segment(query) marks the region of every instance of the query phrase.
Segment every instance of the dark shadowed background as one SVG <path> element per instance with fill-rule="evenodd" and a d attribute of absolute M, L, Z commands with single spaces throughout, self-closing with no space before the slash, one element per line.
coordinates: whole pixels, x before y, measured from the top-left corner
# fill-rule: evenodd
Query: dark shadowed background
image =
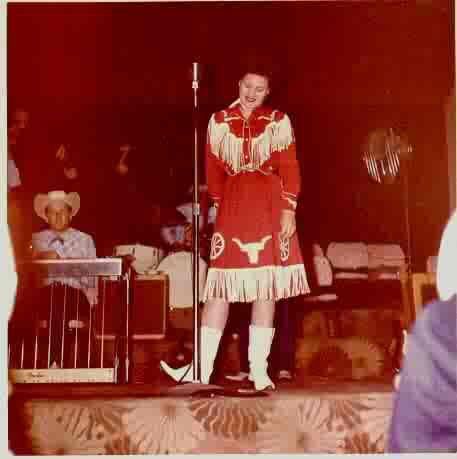
<path fill-rule="evenodd" d="M 231 103 L 237 97 L 237 81 L 247 60 L 267 61 L 274 69 L 272 105 L 289 113 L 294 124 L 303 179 L 303 191 L 297 218 L 303 240 L 388 242 L 397 240 L 406 248 L 400 185 L 382 186 L 370 182 L 360 157 L 361 145 L 369 131 L 379 126 L 405 128 L 415 149 L 411 169 L 411 214 L 414 263 L 424 267 L 426 257 L 435 253 L 449 208 L 448 156 L 446 142 L 445 103 L 454 83 L 454 12 L 450 1 L 419 2 L 273 2 L 195 2 L 160 4 L 8 4 L 8 109 L 23 105 L 31 111 L 31 129 L 35 131 L 33 155 L 38 163 L 40 156 L 64 141 L 98 179 L 94 183 L 101 187 L 104 167 L 117 153 L 120 141 L 134 144 L 146 199 L 173 203 L 181 200 L 192 180 L 192 91 L 189 73 L 192 61 L 201 62 L 204 72 L 199 91 L 202 141 L 210 113 Z M 84 225 L 90 230 L 91 218 Z"/>

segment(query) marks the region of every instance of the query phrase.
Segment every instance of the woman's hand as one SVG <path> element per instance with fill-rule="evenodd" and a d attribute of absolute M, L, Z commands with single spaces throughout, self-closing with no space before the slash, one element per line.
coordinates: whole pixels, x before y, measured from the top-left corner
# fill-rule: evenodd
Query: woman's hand
<path fill-rule="evenodd" d="M 284 209 L 281 214 L 280 223 L 281 229 L 281 233 L 280 233 L 283 238 L 291 238 L 296 230 L 296 225 L 295 212 L 290 210 Z"/>

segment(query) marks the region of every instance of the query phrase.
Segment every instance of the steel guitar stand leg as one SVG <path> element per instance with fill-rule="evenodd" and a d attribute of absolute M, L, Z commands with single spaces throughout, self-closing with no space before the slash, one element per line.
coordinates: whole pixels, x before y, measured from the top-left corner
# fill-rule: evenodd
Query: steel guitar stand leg
<path fill-rule="evenodd" d="M 114 368 L 114 375 L 115 383 L 125 384 L 130 382 L 130 363 L 131 359 L 130 352 L 130 318 L 131 314 L 130 307 L 130 274 L 128 270 L 119 278 L 118 289 L 115 290 L 121 299 L 119 303 L 120 312 L 116 326 L 116 331 L 113 354 L 114 360 L 113 364 Z"/>
<path fill-rule="evenodd" d="M 131 363 L 130 328 L 131 305 L 130 296 L 130 283 L 131 269 L 130 267 L 125 276 L 125 280 L 126 284 L 125 286 L 126 310 L 126 318 L 124 342 L 125 342 L 125 369 L 125 383 L 130 383 L 130 361 Z"/>

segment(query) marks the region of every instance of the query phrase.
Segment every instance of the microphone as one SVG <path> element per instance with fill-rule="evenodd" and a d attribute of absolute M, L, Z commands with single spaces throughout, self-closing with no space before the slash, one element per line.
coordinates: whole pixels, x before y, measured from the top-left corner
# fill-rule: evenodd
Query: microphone
<path fill-rule="evenodd" d="M 199 87 L 199 80 L 201 76 L 201 71 L 200 66 L 198 62 L 193 62 L 192 65 L 192 86 L 194 93 L 194 106 L 196 109 L 197 105 L 197 91 Z"/>
<path fill-rule="evenodd" d="M 194 83 L 199 81 L 200 77 L 200 66 L 198 62 L 194 62 L 193 64 L 192 62 L 192 78 Z"/>

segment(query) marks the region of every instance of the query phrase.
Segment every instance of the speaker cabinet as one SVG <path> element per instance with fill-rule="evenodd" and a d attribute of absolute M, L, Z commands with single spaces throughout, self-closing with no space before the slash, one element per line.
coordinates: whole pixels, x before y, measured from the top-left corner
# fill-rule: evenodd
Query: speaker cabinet
<path fill-rule="evenodd" d="M 169 277 L 165 274 L 157 274 L 155 275 L 140 275 L 133 277 L 130 283 L 130 335 L 133 339 L 146 340 L 163 339 L 166 334 L 168 323 L 169 297 Z M 97 337 L 106 340 L 113 340 L 116 334 L 123 335 L 125 331 L 126 281 L 122 280 L 103 280 L 99 286 L 99 302 L 97 306 L 95 323 Z"/>
<path fill-rule="evenodd" d="M 165 338 L 168 324 L 169 298 L 169 277 L 165 274 L 157 274 L 153 275 L 139 275 L 134 278 L 132 285 L 132 305 L 131 312 L 132 316 L 131 325 L 132 335 L 133 339 L 143 340 L 152 339 L 161 339 Z"/>

